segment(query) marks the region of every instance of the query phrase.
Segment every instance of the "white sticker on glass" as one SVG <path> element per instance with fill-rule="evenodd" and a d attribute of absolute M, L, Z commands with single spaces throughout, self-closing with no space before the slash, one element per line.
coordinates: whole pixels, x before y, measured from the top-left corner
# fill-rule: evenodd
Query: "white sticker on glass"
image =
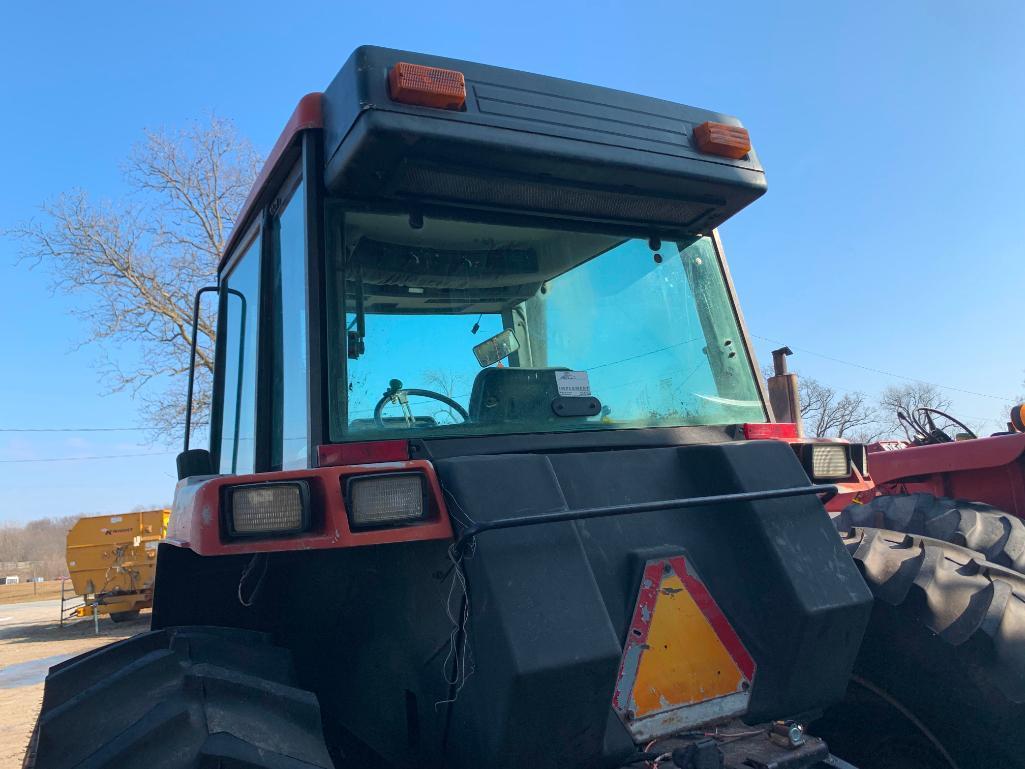
<path fill-rule="evenodd" d="M 558 391 L 559 396 L 568 397 L 590 397 L 591 393 L 588 376 L 587 372 L 579 371 L 557 371 L 555 374 Z"/>

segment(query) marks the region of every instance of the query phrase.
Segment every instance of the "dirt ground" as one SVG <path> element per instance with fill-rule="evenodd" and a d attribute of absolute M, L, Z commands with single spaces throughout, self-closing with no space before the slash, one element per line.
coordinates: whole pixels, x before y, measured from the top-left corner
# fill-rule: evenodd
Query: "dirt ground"
<path fill-rule="evenodd" d="M 9 585 L 0 585 L 0 605 L 6 604 L 26 602 L 41 601 L 46 599 L 59 597 L 61 588 L 61 582 L 56 580 L 37 583 L 24 583 Z M 73 593 L 70 581 L 67 585 L 68 593 Z"/>
<path fill-rule="evenodd" d="M 98 637 L 91 618 L 73 621 L 62 628 L 59 624 L 60 599 L 6 604 L 0 602 L 0 769 L 19 769 L 41 702 L 44 678 L 49 667 L 76 655 L 147 630 L 151 619 L 147 610 L 138 619 L 115 624 L 107 617 L 100 617 Z"/>

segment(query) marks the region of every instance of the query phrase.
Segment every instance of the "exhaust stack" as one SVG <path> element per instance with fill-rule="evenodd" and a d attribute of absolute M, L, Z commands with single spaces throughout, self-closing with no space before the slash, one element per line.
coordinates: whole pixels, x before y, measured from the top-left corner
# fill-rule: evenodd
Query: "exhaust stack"
<path fill-rule="evenodd" d="M 786 357 L 793 354 L 792 350 L 785 346 L 772 351 L 774 375 L 767 380 L 770 402 L 776 421 L 781 422 L 792 422 L 796 424 L 798 437 L 804 437 L 798 385 L 798 378 L 796 374 L 788 373 Z"/>

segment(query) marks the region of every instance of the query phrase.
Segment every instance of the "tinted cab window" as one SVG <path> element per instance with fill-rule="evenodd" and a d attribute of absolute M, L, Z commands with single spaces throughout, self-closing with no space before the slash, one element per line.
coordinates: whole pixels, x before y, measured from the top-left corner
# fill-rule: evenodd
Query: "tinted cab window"
<path fill-rule="evenodd" d="M 223 346 L 223 376 L 221 381 L 222 403 L 219 428 L 219 473 L 246 473 L 255 470 L 256 442 L 256 386 L 260 276 L 260 237 L 253 240 L 222 282 L 220 306 L 220 330 Z"/>

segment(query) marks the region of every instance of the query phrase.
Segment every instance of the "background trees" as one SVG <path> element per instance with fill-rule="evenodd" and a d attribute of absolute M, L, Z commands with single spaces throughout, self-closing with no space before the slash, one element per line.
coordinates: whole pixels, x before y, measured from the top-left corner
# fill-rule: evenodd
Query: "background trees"
<path fill-rule="evenodd" d="M 23 526 L 5 525 L 0 527 L 0 577 L 16 574 L 26 579 L 35 576 L 51 579 L 67 574 L 65 555 L 67 531 L 77 522 L 78 515 L 56 518 L 44 518 L 27 523 Z"/>
<path fill-rule="evenodd" d="M 180 437 L 185 407 L 184 374 L 188 371 L 193 296 L 198 288 L 214 283 L 217 263 L 258 170 L 260 159 L 248 140 L 240 136 L 231 122 L 214 116 L 179 130 L 146 131 L 143 140 L 131 151 L 123 172 L 129 193 L 122 202 L 97 201 L 81 188 L 67 192 L 41 206 L 43 216 L 11 231 L 23 241 L 22 258 L 51 272 L 55 289 L 87 297 L 80 314 L 90 329 L 82 344 L 96 343 L 103 383 L 113 392 L 129 388 L 141 398 L 144 421 L 156 438 Z M 193 424 L 201 425 L 207 422 L 213 363 L 214 312 L 210 306 L 201 312 L 197 351 L 197 392 Z"/>
<path fill-rule="evenodd" d="M 801 414 L 807 436 L 843 438 L 859 442 L 870 442 L 886 439 L 908 439 L 896 415 L 898 408 L 910 413 L 923 406 L 944 411 L 950 409 L 952 403 L 934 384 L 919 382 L 887 387 L 874 398 L 857 391 L 840 391 L 811 377 L 799 375 L 799 391 L 801 403 Z M 766 369 L 765 376 L 772 376 L 772 369 Z M 955 414 L 970 426 L 972 422 Z"/>
<path fill-rule="evenodd" d="M 878 438 L 878 411 L 869 401 L 865 394 L 858 392 L 838 393 L 833 389 L 809 377 L 799 377 L 799 388 L 801 403 L 801 414 L 806 434 L 818 437 L 834 437 L 869 442 Z"/>

